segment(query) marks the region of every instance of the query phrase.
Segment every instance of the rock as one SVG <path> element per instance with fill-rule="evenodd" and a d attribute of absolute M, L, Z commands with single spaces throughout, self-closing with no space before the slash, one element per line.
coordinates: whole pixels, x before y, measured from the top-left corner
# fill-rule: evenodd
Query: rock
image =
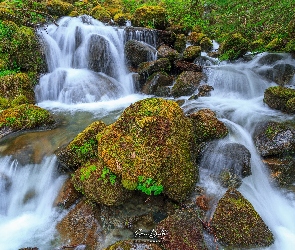
<path fill-rule="evenodd" d="M 176 50 L 180 53 L 181 53 L 185 50 L 186 46 L 186 36 L 183 34 L 178 34 L 176 37 L 176 39 L 174 45 L 174 49 Z"/>
<path fill-rule="evenodd" d="M 258 63 L 262 65 L 271 65 L 275 63 L 280 60 L 284 59 L 286 56 L 286 54 L 280 53 L 266 53 L 258 60 L 257 64 Z"/>
<path fill-rule="evenodd" d="M 288 155 L 290 156 L 278 157 L 270 157 L 263 159 L 264 165 L 265 163 L 271 173 L 270 177 L 279 185 L 282 187 L 285 187 L 291 185 L 295 182 L 295 159 L 294 155 Z"/>
<path fill-rule="evenodd" d="M 183 54 L 183 58 L 185 61 L 192 62 L 198 57 L 201 55 L 201 47 L 199 46 L 189 46 L 184 50 Z"/>
<path fill-rule="evenodd" d="M 129 27 L 125 27 L 124 31 L 125 35 L 125 39 L 126 41 L 133 40 L 142 41 L 154 47 L 155 48 L 159 46 L 159 37 L 158 30 L 147 28 L 137 27 L 127 26 Z"/>
<path fill-rule="evenodd" d="M 193 94 L 197 89 L 203 77 L 203 74 L 200 72 L 188 71 L 184 71 L 178 76 L 171 90 L 172 95 L 175 97 L 177 97 L 189 95 Z"/>
<path fill-rule="evenodd" d="M 206 35 L 200 32 L 197 32 L 193 31 L 193 33 L 192 31 L 188 37 L 188 40 L 191 44 L 196 46 L 200 46 L 200 43 L 203 38 L 207 36 Z"/>
<path fill-rule="evenodd" d="M 273 122 L 264 123 L 260 124 L 255 130 L 254 137 L 254 142 L 257 149 L 261 156 L 266 157 L 264 156 L 282 155 L 291 153 L 295 153 L 295 130 L 294 125 L 289 124 L 285 123 Z"/>
<path fill-rule="evenodd" d="M 172 85 L 173 81 L 173 78 L 166 73 L 160 72 L 156 72 L 150 76 L 145 84 L 142 89 L 142 92 L 148 95 L 154 95 L 167 93 L 164 91 L 166 90 L 160 87 L 162 87 Z M 169 94 L 170 90 L 168 87 L 169 91 L 167 94 Z"/>
<path fill-rule="evenodd" d="M 140 243 L 136 241 L 138 240 L 125 240 L 123 241 L 119 241 L 104 249 L 105 250 L 130 250 L 128 249 L 137 250 L 160 250 L 163 248 L 160 248 L 157 244 L 153 243 Z"/>
<path fill-rule="evenodd" d="M 99 218 L 97 210 L 94 206 L 85 202 L 85 200 L 82 200 L 58 223 L 56 227 L 60 235 L 61 240 L 64 245 L 70 245 L 74 246 L 81 245 L 86 245 L 86 249 L 97 249 L 100 247 L 100 243 L 99 239 L 101 236 L 100 230 L 101 231 L 98 219 Z"/>
<path fill-rule="evenodd" d="M 200 42 L 200 46 L 202 50 L 202 51 L 206 51 L 207 52 L 211 51 L 213 47 L 213 43 L 212 42 L 208 37 L 204 37 Z"/>
<path fill-rule="evenodd" d="M 212 110 L 208 109 L 203 109 L 189 115 L 188 117 L 192 119 L 193 126 L 194 130 L 195 139 L 197 144 L 211 140 L 221 138 L 227 135 L 228 134 L 228 130 L 224 123 L 220 121 L 217 119 L 215 114 Z"/>
<path fill-rule="evenodd" d="M 116 205 L 120 205 L 131 196 L 131 191 L 127 190 L 122 186 L 121 179 L 111 172 L 102 161 L 95 161 L 97 162 L 92 162 L 85 165 L 76 170 L 72 178 L 72 181 L 75 187 L 75 189 L 82 193 L 89 200 L 96 203 L 100 204 L 104 204 L 109 206 Z"/>
<path fill-rule="evenodd" d="M 75 188 L 71 180 L 69 178 L 64 184 L 60 190 L 58 195 L 54 202 L 55 206 L 61 207 L 62 208 L 67 209 L 75 203 L 81 196 L 81 195 Z"/>
<path fill-rule="evenodd" d="M 211 86 L 209 85 L 202 85 L 198 87 L 198 92 L 197 96 L 199 97 L 206 96 L 210 96 L 210 92 L 215 89 Z"/>
<path fill-rule="evenodd" d="M 271 108 L 275 109 L 280 110 L 287 113 L 293 113 L 295 109 L 293 105 L 293 101 L 291 99 L 295 97 L 295 89 L 292 89 L 284 87 L 278 86 L 267 88 L 264 93 L 264 97 L 263 101 Z M 287 104 L 289 100 L 289 104 L 287 106 Z"/>
<path fill-rule="evenodd" d="M 91 124 L 84 130 L 75 137 L 66 147 L 58 149 L 55 153 L 57 157 L 59 164 L 59 170 L 62 172 L 69 172 L 74 171 L 82 165 L 89 161 L 97 158 L 97 146 L 96 135 L 106 127 L 104 123 L 100 121 L 96 121 Z"/>
<path fill-rule="evenodd" d="M 159 223 L 156 229 L 157 232 L 163 232 L 162 240 L 162 244 L 165 249 L 174 249 L 197 250 L 202 250 L 208 249 L 205 244 L 203 236 L 203 228 L 198 216 L 197 212 L 193 210 L 181 210 L 183 211 L 178 211 L 174 214 L 169 216 L 165 219 Z"/>
<path fill-rule="evenodd" d="M 179 56 L 179 53 L 177 51 L 166 45 L 162 45 L 158 48 L 158 52 L 157 54 L 158 58 L 167 58 L 171 61 L 172 61 L 176 60 Z"/>
<path fill-rule="evenodd" d="M 185 71 L 189 71 L 202 72 L 202 67 L 193 63 L 188 62 L 183 60 L 177 60 L 175 61 L 174 62 L 174 66 L 177 72 L 181 73 L 181 72 Z"/>
<path fill-rule="evenodd" d="M 242 249 L 243 248 L 266 247 L 274 243 L 274 238 L 272 233 L 255 210 L 250 202 L 244 198 L 240 192 L 235 189 L 229 189 L 219 201 L 210 224 L 218 241 L 224 246 Z"/>
<path fill-rule="evenodd" d="M 174 42 L 175 44 L 176 37 L 175 33 L 171 31 L 167 30 L 158 30 L 156 31 L 157 35 L 157 46 L 155 47 L 158 47 L 163 44 L 167 44 L 166 45 L 173 48 Z"/>
<path fill-rule="evenodd" d="M 137 68 L 140 63 L 146 62 L 154 60 L 154 55 L 156 51 L 149 46 L 141 42 L 134 40 L 130 40 L 126 42 L 125 47 L 125 53 L 127 61 L 127 63 L 131 66 L 135 68 Z"/>
<path fill-rule="evenodd" d="M 51 1 L 47 1 L 46 4 L 48 11 L 49 14 L 60 17 L 65 16 L 67 16 L 74 8 L 75 7 L 71 4 L 60 0 L 49 0 Z"/>
<path fill-rule="evenodd" d="M 97 135 L 99 154 L 112 172 L 122 178 L 122 183 L 125 188 L 131 190 L 137 189 L 149 195 L 163 193 L 172 199 L 179 201 L 184 200 L 191 191 L 197 175 L 196 168 L 192 159 L 192 145 L 193 141 L 192 132 L 192 125 L 190 120 L 184 116 L 183 112 L 176 102 L 159 98 L 149 98 L 137 102 L 126 108 L 118 120 L 113 124 L 105 128 L 102 132 Z"/>

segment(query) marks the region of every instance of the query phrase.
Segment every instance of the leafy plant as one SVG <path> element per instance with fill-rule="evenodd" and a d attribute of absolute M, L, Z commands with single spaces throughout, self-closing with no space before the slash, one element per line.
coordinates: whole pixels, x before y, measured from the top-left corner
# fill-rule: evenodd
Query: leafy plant
<path fill-rule="evenodd" d="M 91 172 L 95 171 L 96 170 L 96 166 L 94 165 L 89 165 L 89 166 L 82 168 L 81 171 L 80 180 L 83 181 L 89 178 L 91 174 Z"/>
<path fill-rule="evenodd" d="M 106 167 L 104 167 L 102 171 L 101 177 L 97 180 L 104 180 L 104 183 L 107 183 L 108 182 L 108 178 L 110 182 L 113 186 L 115 184 L 116 180 L 116 175 L 110 171 L 111 170 Z"/>
<path fill-rule="evenodd" d="M 153 191 L 154 193 L 152 194 L 156 195 L 159 195 L 163 190 L 163 186 L 161 185 L 157 185 L 156 181 L 151 178 L 147 178 L 143 176 L 138 176 L 138 184 L 136 189 L 141 191 L 147 194 L 147 195 L 151 195 Z"/>

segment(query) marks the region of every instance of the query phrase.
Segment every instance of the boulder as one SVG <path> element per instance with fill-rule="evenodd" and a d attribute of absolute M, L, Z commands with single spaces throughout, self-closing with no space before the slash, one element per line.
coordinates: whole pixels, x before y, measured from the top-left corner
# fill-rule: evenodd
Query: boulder
<path fill-rule="evenodd" d="M 192 62 L 198 57 L 201 55 L 201 47 L 199 46 L 189 46 L 184 50 L 183 54 L 183 58 L 185 61 Z"/>
<path fill-rule="evenodd" d="M 191 210 L 181 210 L 183 211 L 178 211 L 174 214 L 169 216 L 158 224 L 156 230 L 158 232 L 163 233 L 162 237 L 160 238 L 165 249 L 174 249 L 197 250 L 203 250 L 208 249 L 205 244 L 203 236 L 203 228 L 200 220 L 199 219 L 197 211 Z"/>
<path fill-rule="evenodd" d="M 86 245 L 86 249 L 98 249 L 100 246 L 101 248 L 99 239 L 101 236 L 100 230 L 101 232 L 100 225 L 98 219 L 99 218 L 98 211 L 99 211 L 95 206 L 85 202 L 85 200 L 81 200 L 57 225 L 56 227 L 60 235 L 61 241 L 64 245 L 73 245 L 71 246 Z"/>
<path fill-rule="evenodd" d="M 173 82 L 173 78 L 166 73 L 162 72 L 156 72 L 150 76 L 145 84 L 142 89 L 142 92 L 148 95 L 156 95 L 160 94 L 160 96 L 165 93 L 164 89 L 160 87 L 170 86 Z M 169 91 L 167 94 L 169 94 L 170 90 L 168 87 Z M 168 95 L 163 95 L 166 96 Z"/>
<path fill-rule="evenodd" d="M 160 250 L 163 248 L 160 248 L 157 244 L 153 243 L 141 243 L 136 241 L 138 240 L 125 240 L 123 241 L 119 241 L 104 249 L 105 250 L 130 250 L 128 249 L 137 250 Z"/>
<path fill-rule="evenodd" d="M 229 189 L 219 201 L 210 224 L 216 238 L 223 245 L 232 248 L 240 248 L 238 249 L 261 247 L 267 247 L 274 243 L 274 237 L 272 233 L 259 215 L 255 210 L 250 202 L 244 198 L 240 192 L 235 189 Z"/>
<path fill-rule="evenodd" d="M 176 39 L 174 45 L 174 49 L 176 50 L 180 53 L 181 53 L 185 50 L 186 46 L 186 36 L 183 34 L 178 34 L 176 37 Z"/>
<path fill-rule="evenodd" d="M 148 45 L 138 41 L 134 40 L 130 40 L 126 42 L 125 47 L 125 53 L 128 66 L 129 65 L 132 67 L 137 68 L 140 63 L 146 62 L 154 60 L 154 58 L 155 50 L 153 49 Z"/>
<path fill-rule="evenodd" d="M 158 52 L 157 54 L 158 58 L 167 58 L 171 61 L 172 61 L 176 60 L 179 56 L 179 53 L 177 51 L 166 45 L 162 45 L 158 48 Z"/>
<path fill-rule="evenodd" d="M 58 0 L 51 0 L 46 2 L 47 9 L 49 14 L 60 17 L 65 16 L 67 16 L 74 8 L 75 7 L 71 4 L 64 1 Z"/>
<path fill-rule="evenodd" d="M 82 193 L 87 199 L 93 202 L 100 204 L 104 204 L 109 206 L 114 205 L 120 205 L 131 196 L 131 192 L 123 187 L 121 181 L 120 177 L 118 177 L 107 168 L 105 164 L 101 160 L 89 163 L 76 170 L 72 178 L 75 189 Z"/>
<path fill-rule="evenodd" d="M 288 88 L 280 86 L 275 86 L 267 89 L 266 89 L 264 93 L 264 97 L 263 101 L 271 108 L 275 109 L 280 110 L 287 113 L 294 113 L 295 109 L 294 102 L 292 98 L 295 98 L 295 89 Z"/>
<path fill-rule="evenodd" d="M 177 60 L 173 62 L 175 63 L 174 64 L 175 70 L 179 73 L 180 73 L 184 71 L 189 71 L 202 72 L 202 67 L 193 63 L 182 60 Z"/>
<path fill-rule="evenodd" d="M 176 102 L 159 98 L 149 98 L 137 102 L 126 108 L 120 117 L 115 123 L 110 125 L 97 135 L 99 156 L 103 159 L 109 169 L 116 175 L 120 177 L 123 185 L 126 189 L 133 190 L 137 189 L 149 195 L 163 193 L 172 199 L 179 201 L 184 200 L 191 191 L 198 175 L 194 164 L 192 154 L 193 137 L 192 132 L 192 125 L 190 120 L 184 116 L 183 112 Z"/>
<path fill-rule="evenodd" d="M 175 97 L 177 97 L 189 95 L 193 94 L 197 89 L 203 77 L 203 75 L 201 72 L 189 71 L 184 71 L 178 76 L 171 90 L 172 95 Z"/>
<path fill-rule="evenodd" d="M 202 85 L 198 87 L 198 92 L 197 96 L 199 97 L 210 96 L 210 92 L 215 89 L 212 86 L 208 85 Z"/>
<path fill-rule="evenodd" d="M 66 147 L 58 149 L 55 153 L 57 157 L 59 164 L 59 170 L 63 172 L 75 171 L 78 168 L 89 161 L 97 158 L 97 144 L 96 135 L 106 127 L 104 123 L 100 121 L 96 121 L 91 124 L 84 130 L 75 137 Z"/>
<path fill-rule="evenodd" d="M 265 53 L 258 61 L 257 63 L 263 65 L 272 65 L 276 63 L 276 62 L 281 60 L 285 58 L 286 56 L 286 54 L 280 53 Z"/>
<path fill-rule="evenodd" d="M 280 155 L 284 155 L 289 154 L 295 152 L 295 129 L 294 125 L 286 123 L 272 122 L 264 123 L 259 124 L 255 130 L 254 137 L 254 142 L 257 149 L 261 156 L 265 157 L 267 156 Z"/>

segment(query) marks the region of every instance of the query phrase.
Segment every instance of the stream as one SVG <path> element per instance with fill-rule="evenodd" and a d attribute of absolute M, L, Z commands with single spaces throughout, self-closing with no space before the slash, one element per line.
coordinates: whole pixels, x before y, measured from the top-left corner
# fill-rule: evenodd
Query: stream
<path fill-rule="evenodd" d="M 34 131 L 12 134 L 0 141 L 0 248 L 4 250 L 14 250 L 23 247 L 37 247 L 42 250 L 58 249 L 56 224 L 66 214 L 54 206 L 54 201 L 67 176 L 57 173 L 57 161 L 53 151 L 71 141 L 77 134 L 95 120 L 101 120 L 108 124 L 113 123 L 125 108 L 136 101 L 149 97 L 135 92 L 133 80 L 133 73 L 129 72 L 125 64 L 124 51 L 125 34 L 123 29 L 106 26 L 100 22 L 87 16 L 74 18 L 64 17 L 58 21 L 59 26 L 49 25 L 46 29 L 40 29 L 39 34 L 44 47 L 49 72 L 42 76 L 35 90 L 38 106 L 50 110 L 60 125 L 51 131 Z M 200 97 L 196 100 L 188 100 L 189 97 L 180 97 L 186 101 L 182 106 L 184 113 L 203 108 L 211 108 L 230 131 L 228 136 L 218 142 L 214 147 L 222 147 L 226 144 L 235 142 L 243 145 L 250 151 L 252 175 L 245 178 L 239 190 L 251 203 L 273 233 L 275 238 L 275 243 L 267 249 L 276 250 L 293 250 L 295 245 L 295 193 L 274 187 L 269 180 L 269 174 L 256 149 L 252 137 L 256 123 L 272 120 L 279 121 L 294 120 L 294 116 L 287 115 L 269 108 L 263 101 L 264 89 L 277 85 L 261 77 L 258 73 L 264 66 L 259 61 L 263 54 L 258 55 L 248 62 L 218 63 L 204 54 L 205 63 L 204 70 L 207 80 L 201 84 L 212 85 L 214 89 L 209 97 Z M 221 198 L 226 190 L 217 184 L 212 177 L 224 160 L 211 154 L 200 162 L 200 185 L 210 194 Z M 286 54 L 282 60 L 295 66 L 295 60 Z M 203 167 L 209 163 L 210 168 Z"/>

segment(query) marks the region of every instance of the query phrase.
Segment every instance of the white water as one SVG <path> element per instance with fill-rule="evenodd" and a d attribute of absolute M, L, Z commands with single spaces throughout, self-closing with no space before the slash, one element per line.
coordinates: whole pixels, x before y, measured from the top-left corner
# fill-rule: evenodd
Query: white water
<path fill-rule="evenodd" d="M 209 67 L 207 71 L 208 79 L 206 83 L 214 87 L 210 97 L 202 97 L 193 102 L 189 102 L 184 106 L 184 110 L 187 111 L 197 108 L 209 108 L 215 111 L 217 115 L 227 126 L 230 132 L 228 136 L 218 143 L 223 144 L 235 142 L 243 145 L 251 152 L 251 165 L 252 175 L 243 179 L 242 185 L 239 189 L 244 196 L 249 200 L 273 233 L 275 238 L 275 243 L 267 249 L 274 250 L 295 250 L 295 194 L 288 194 L 272 186 L 269 179 L 269 174 L 266 168 L 257 152 L 252 139 L 252 135 L 254 131 L 255 124 L 261 121 L 272 120 L 280 121 L 281 120 L 294 119 L 294 116 L 285 115 L 278 111 L 272 110 L 263 102 L 263 95 L 266 88 L 276 84 L 265 80 L 255 73 L 258 67 L 257 62 L 262 55 L 258 55 L 254 60 L 246 63 L 226 64 L 226 63 L 215 66 Z M 200 176 L 200 182 L 206 190 L 209 195 L 213 194 L 218 197 L 222 196 L 226 190 L 212 180 L 210 170 L 206 169 L 201 169 Z M 223 162 L 211 161 L 217 166 L 210 166 L 211 171 L 223 165 Z M 295 61 L 292 60 L 288 62 L 295 65 Z"/>
<path fill-rule="evenodd" d="M 45 158 L 40 164 L 21 166 L 15 161 L 12 161 L 10 157 L 2 157 L 0 160 L 0 220 L 0 249 L 7 250 L 15 250 L 24 247 L 36 247 L 47 250 L 53 249 L 50 241 L 54 239 L 56 221 L 59 214 L 53 206 L 53 203 L 65 179 L 63 176 L 59 176 L 55 173 L 56 165 L 56 157 Z"/>

